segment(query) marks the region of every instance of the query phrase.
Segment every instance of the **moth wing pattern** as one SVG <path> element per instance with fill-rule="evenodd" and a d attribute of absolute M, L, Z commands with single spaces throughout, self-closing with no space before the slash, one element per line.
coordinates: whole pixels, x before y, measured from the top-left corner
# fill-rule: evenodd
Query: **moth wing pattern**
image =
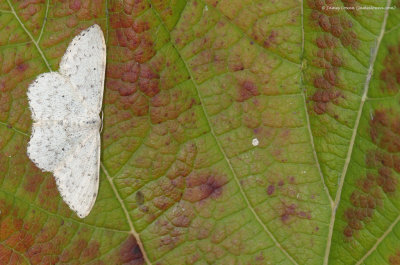
<path fill-rule="evenodd" d="M 95 24 L 83 31 L 72 40 L 60 62 L 59 72 L 70 80 L 71 83 L 82 96 L 86 105 L 93 114 L 97 115 L 101 110 L 103 96 L 106 61 L 106 45 L 102 30 L 99 26 Z"/>
<path fill-rule="evenodd" d="M 90 133 L 75 146 L 74 150 L 67 155 L 62 163 L 54 170 L 54 174 L 59 191 L 63 199 L 72 210 L 75 211 L 80 218 L 86 217 L 90 212 L 96 200 L 99 185 L 100 155 L 100 132 L 91 130 Z"/>
<path fill-rule="evenodd" d="M 106 47 L 103 33 L 100 27 L 95 24 L 74 37 L 61 60 L 59 71 L 40 74 L 28 89 L 28 98 L 33 121 L 31 138 L 27 150 L 28 157 L 42 170 L 53 172 L 60 194 L 69 207 L 76 212 L 79 217 L 84 218 L 89 214 L 96 200 L 99 185 L 100 163 L 100 128 L 101 120 L 99 115 L 102 107 L 106 60 Z"/>
<path fill-rule="evenodd" d="M 27 94 L 32 115 L 33 121 L 36 122 L 53 120 L 51 121 L 56 121 L 84 119 L 89 117 L 90 115 L 87 109 L 83 107 L 83 99 L 73 88 L 70 82 L 62 75 L 56 72 L 49 72 L 38 76 L 34 82 L 28 87 L 28 92 Z"/>
<path fill-rule="evenodd" d="M 72 152 L 75 147 L 76 143 L 83 141 L 84 137 L 94 129 L 88 128 L 83 129 L 76 126 L 69 126 L 67 127 L 57 122 L 52 122 L 50 123 L 34 123 L 32 127 L 32 132 L 30 141 L 27 148 L 27 153 L 30 159 L 41 169 L 45 171 L 54 171 L 56 167 L 62 163 L 66 157 L 68 153 Z"/>

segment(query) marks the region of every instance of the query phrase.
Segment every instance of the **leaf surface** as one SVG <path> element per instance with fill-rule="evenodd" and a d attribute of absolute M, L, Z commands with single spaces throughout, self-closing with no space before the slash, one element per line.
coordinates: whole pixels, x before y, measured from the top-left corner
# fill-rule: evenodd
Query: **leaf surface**
<path fill-rule="evenodd" d="M 400 167 L 400 112 L 398 94 L 400 86 L 400 35 L 398 1 L 316 1 L 184 0 L 90 1 L 22 1 L 2 0 L 0 7 L 0 264 L 7 264 L 274 264 L 396 264 L 400 261 L 398 186 Z M 107 69 L 103 108 L 101 175 L 99 195 L 91 214 L 80 220 L 61 199 L 51 174 L 42 172 L 27 158 L 26 149 L 32 123 L 26 95 L 28 85 L 42 72 L 56 71 L 70 39 L 95 22 L 103 28 L 107 44 Z M 368 6 L 376 9 L 359 9 Z"/>

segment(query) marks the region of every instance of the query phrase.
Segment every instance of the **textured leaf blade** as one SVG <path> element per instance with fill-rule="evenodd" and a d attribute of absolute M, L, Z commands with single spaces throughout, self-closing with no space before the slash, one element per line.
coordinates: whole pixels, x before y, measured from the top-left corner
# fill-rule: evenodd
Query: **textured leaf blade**
<path fill-rule="evenodd" d="M 333 242 L 339 242 L 343 240 L 344 244 L 336 244 L 332 249 L 332 257 L 333 263 L 344 263 L 373 264 L 377 262 L 384 264 L 394 264 L 398 258 L 397 252 L 398 246 L 396 242 L 399 218 L 398 203 L 398 161 L 397 152 L 399 113 L 398 99 L 396 95 L 399 87 L 396 77 L 396 72 L 398 68 L 398 56 L 399 30 L 391 25 L 390 16 L 398 16 L 398 11 L 390 11 L 388 20 L 376 60 L 374 70 L 368 93 L 368 98 L 364 106 L 357 137 L 354 144 L 354 149 L 344 184 L 342 195 L 334 230 Z M 347 248 L 347 253 L 343 255 L 342 248 Z"/>
<path fill-rule="evenodd" d="M 340 263 L 395 264 L 398 260 L 398 226 L 396 153 L 391 148 L 397 144 L 396 128 L 398 113 L 397 48 L 399 41 L 398 10 L 391 10 L 385 21 L 385 11 L 323 11 L 323 1 L 202 1 L 38 1 L 5 1 L 0 2 L 0 63 L 0 162 L 2 174 L 0 178 L 0 263 L 35 264 L 39 263 L 168 264 L 305 264 Z M 31 122 L 26 97 L 26 87 L 40 73 L 58 69 L 58 63 L 72 37 L 94 23 L 100 24 L 106 35 L 108 51 L 102 142 L 102 170 L 99 197 L 91 214 L 84 220 L 78 219 L 60 199 L 52 175 L 40 172 L 25 155 Z M 325 1 L 331 6 L 390 5 L 391 1 Z M 383 27 L 385 32 L 375 60 L 373 48 Z M 363 91 L 368 91 L 368 99 L 364 105 L 360 105 Z M 373 193 L 368 188 L 370 179 L 374 185 Z M 328 90 L 329 101 L 323 97 Z"/>
<path fill-rule="evenodd" d="M 81 6 L 74 11 L 67 6 L 52 5 L 48 7 L 49 3 L 25 3 L 4 1 L 0 18 L 3 29 L 1 43 L 1 96 L 2 100 L 1 119 L 1 140 L 0 209 L 1 241 L 0 246 L 1 258 L 0 263 L 21 264 L 91 262 L 101 259 L 105 263 L 115 262 L 119 263 L 136 261 L 140 263 L 144 261 L 135 239 L 129 232 L 129 226 L 107 180 L 102 176 L 99 199 L 96 206 L 98 214 L 87 219 L 84 223 L 77 219 L 60 198 L 53 176 L 43 173 L 30 162 L 26 154 L 26 146 L 28 141 L 31 122 L 26 95 L 26 90 L 29 84 L 38 74 L 55 69 L 68 43 L 76 33 L 90 25 L 88 20 L 82 23 L 78 13 L 88 13 L 89 9 Z M 76 22 L 70 30 L 63 25 L 63 39 L 50 33 L 62 20 L 58 11 Z M 105 4 L 96 7 L 102 12 L 99 16 L 105 16 Z M 48 30 L 41 35 L 41 25 L 45 25 Z M 56 6 L 58 12 L 53 12 Z"/>
<path fill-rule="evenodd" d="M 288 176 L 296 170 L 290 169 L 274 181 L 278 193 L 281 188 L 287 196 L 304 196 L 303 205 L 299 206 L 291 202 L 277 200 L 275 209 L 262 202 L 267 199 L 270 183 L 262 182 L 252 202 L 240 185 L 254 186 L 265 167 L 262 160 L 250 162 L 252 167 L 257 168 L 259 176 L 240 179 L 237 172 L 245 156 L 256 156 L 270 160 L 269 164 L 277 169 L 279 165 L 270 159 L 263 148 L 254 151 L 251 142 L 257 132 L 262 145 L 267 146 L 274 136 L 288 137 L 291 132 L 302 137 L 298 150 L 309 141 L 305 127 L 304 100 L 300 94 L 280 99 L 292 107 L 281 110 L 294 116 L 294 121 L 286 125 L 287 129 L 259 128 L 248 126 L 237 133 L 246 135 L 236 143 L 229 143 L 229 138 L 238 138 L 234 134 L 221 137 L 216 136 L 235 129 L 229 126 L 248 98 L 247 109 L 252 103 L 249 97 L 258 96 L 256 80 L 257 76 L 253 74 L 248 81 L 242 68 L 249 68 L 257 55 L 261 54 L 263 59 L 254 63 L 254 70 L 263 71 L 264 63 L 270 61 L 277 68 L 280 64 L 281 59 L 264 53 L 262 47 L 252 48 L 254 42 L 239 29 L 215 8 L 198 2 L 188 2 L 181 11 L 181 17 L 173 29 L 168 25 L 170 19 L 163 11 L 163 7 L 154 2 L 155 10 L 145 9 L 140 14 L 149 18 L 143 33 L 145 39 L 153 43 L 152 48 L 156 47 L 138 69 L 126 62 L 126 67 L 136 71 L 139 81 L 135 89 L 136 80 L 115 92 L 110 90 L 110 95 L 105 97 L 113 100 L 114 105 L 106 105 L 106 116 L 115 121 L 122 119 L 123 108 L 134 111 L 129 121 L 138 120 L 131 130 L 118 130 L 123 135 L 134 138 L 140 133 L 144 139 L 131 141 L 133 153 L 117 152 L 114 138 L 104 152 L 111 155 L 104 161 L 121 192 L 122 199 L 134 202 L 127 206 L 134 224 L 138 225 L 145 247 L 148 240 L 150 260 L 168 259 L 181 264 L 185 260 L 182 253 L 190 253 L 192 246 L 185 244 L 187 235 L 197 235 L 200 244 L 208 245 L 207 249 L 218 249 L 219 254 L 209 253 L 206 258 L 223 263 L 227 262 L 240 261 L 263 263 L 266 257 L 274 256 L 270 262 L 293 261 L 297 259 L 319 258 L 309 254 L 297 253 L 294 238 L 285 246 L 279 243 L 284 237 L 277 239 L 270 230 L 283 225 L 294 230 L 309 224 L 311 233 L 326 233 L 326 226 L 311 218 L 311 210 L 305 205 L 313 200 L 326 199 L 311 151 L 306 152 L 304 160 L 294 162 L 304 163 L 304 169 L 321 192 L 312 195 L 304 186 L 294 195 L 295 177 Z M 130 32 L 119 27 L 142 22 L 135 20 L 134 8 L 126 18 L 121 6 L 110 13 L 110 20 L 119 22 L 111 25 L 110 42 L 121 43 Z M 218 111 L 204 93 L 216 94 L 217 83 L 227 83 L 224 88 L 228 93 L 222 96 L 227 107 L 235 102 L 226 118 L 213 116 Z M 294 84 L 293 93 L 299 92 L 300 66 L 282 59 L 291 69 L 286 82 L 282 86 L 282 91 Z M 231 242 L 242 242 L 242 238 L 256 238 L 256 256 L 242 256 Z M 111 63 L 108 82 L 115 84 L 126 76 Z M 137 47 L 129 47 L 128 42 L 124 48 L 124 59 L 135 56 Z M 116 125 L 109 134 L 105 125 L 105 145 L 120 125 Z M 221 219 L 240 220 L 243 228 L 236 230 L 241 225 L 216 221 Z M 262 217 L 258 216 L 255 201 L 260 209 L 269 207 L 270 211 Z M 222 228 L 234 231 L 231 235 L 222 232 L 213 237 L 210 231 L 217 231 Z M 234 73 L 230 81 L 222 75 L 225 68 Z M 279 113 L 279 104 L 271 102 L 270 107 L 274 113 Z M 329 213 L 319 203 L 316 215 Z M 265 123 L 271 127 L 280 123 L 283 117 L 278 121 L 271 119 Z M 206 254 L 201 249 L 191 255 L 193 259 Z M 221 56 L 220 62 L 206 62 L 210 57 Z M 137 90 L 144 92 L 150 99 L 142 99 Z M 224 255 L 228 252 L 237 253 L 238 257 Z M 260 107 L 269 100 L 260 98 Z M 121 159 L 126 161 L 121 167 L 116 162 Z M 156 28 L 159 37 L 150 36 Z M 136 112 L 136 108 L 147 110 L 148 105 L 148 112 Z M 252 110 L 247 119 L 251 119 L 256 110 Z M 182 47 L 188 40 L 193 46 Z M 209 218 L 207 222 L 201 220 L 204 214 Z M 185 27 L 193 27 L 193 32 L 186 31 Z M 111 54 L 116 54 L 120 47 L 116 47 Z M 235 51 L 233 56 L 228 56 L 229 50 Z M 145 108 L 133 102 L 143 102 Z M 323 245 L 319 250 L 322 257 L 324 250 Z M 269 221 L 273 223 L 270 228 L 265 224 Z M 243 50 L 248 56 L 239 56 Z M 303 241 L 311 244 L 305 235 Z M 220 249 L 219 244 L 223 244 L 226 250 Z M 281 181 L 285 188 L 277 187 Z M 210 69 L 217 71 L 216 78 Z M 279 99 L 279 92 L 270 91 L 276 95 Z M 209 47 L 213 43 L 219 47 Z M 150 82 L 154 84 L 148 91 Z M 124 189 L 127 184 L 133 187 Z M 285 248 L 291 248 L 290 254 Z M 236 75 L 242 80 L 235 80 Z M 300 8 L 297 4 L 297 15 Z M 242 157 L 237 156 L 243 151 Z"/>
<path fill-rule="evenodd" d="M 385 7 L 388 1 L 361 1 L 357 3 L 353 1 L 334 1 L 330 4 L 326 4 L 321 1 L 305 1 L 305 52 L 304 57 L 307 62 L 307 67 L 305 71 L 305 83 L 309 100 L 308 105 L 310 116 L 310 122 L 315 142 L 315 147 L 323 175 L 332 197 L 334 198 L 341 178 L 356 120 L 373 51 L 376 45 L 376 39 L 380 32 L 385 12 L 381 11 L 375 11 L 332 9 L 337 8 L 370 6 L 375 7 Z"/>

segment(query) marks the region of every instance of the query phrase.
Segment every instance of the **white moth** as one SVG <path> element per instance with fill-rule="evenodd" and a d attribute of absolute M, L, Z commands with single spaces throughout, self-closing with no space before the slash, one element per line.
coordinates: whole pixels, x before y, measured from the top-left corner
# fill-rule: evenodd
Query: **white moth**
<path fill-rule="evenodd" d="M 27 150 L 28 157 L 41 169 L 53 173 L 60 193 L 63 199 L 74 212 L 81 218 L 86 217 L 90 212 L 96 200 L 99 184 L 100 156 L 100 132 L 101 120 L 99 116 L 102 106 L 106 59 L 106 48 L 102 29 L 97 25 L 93 25 L 80 33 L 70 43 L 60 63 L 59 71 L 40 74 L 28 89 L 28 98 L 33 121 L 31 138 Z"/>

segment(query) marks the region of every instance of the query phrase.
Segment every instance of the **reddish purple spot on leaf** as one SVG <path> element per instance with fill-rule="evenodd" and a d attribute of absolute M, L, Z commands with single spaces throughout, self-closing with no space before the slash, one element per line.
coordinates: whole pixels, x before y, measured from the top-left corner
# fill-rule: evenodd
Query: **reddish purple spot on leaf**
<path fill-rule="evenodd" d="M 283 204 L 283 210 L 281 214 L 280 215 L 281 221 L 285 223 L 289 223 L 288 222 L 291 216 L 294 216 L 296 212 L 296 208 L 297 208 L 295 204 L 291 204 L 289 205 Z"/>
<path fill-rule="evenodd" d="M 238 93 L 238 97 L 237 101 L 242 102 L 254 96 L 256 96 L 260 94 L 258 90 L 257 86 L 254 82 L 249 80 L 244 80 L 246 81 L 242 81 L 239 85 Z"/>
<path fill-rule="evenodd" d="M 276 37 L 278 36 L 278 32 L 274 30 L 273 29 L 267 38 L 264 42 L 264 46 L 268 48 L 269 47 L 274 43 L 276 42 Z"/>
<path fill-rule="evenodd" d="M 20 72 L 24 72 L 28 67 L 28 65 L 23 63 L 17 65 L 17 70 Z"/>
<path fill-rule="evenodd" d="M 381 90 L 390 94 L 395 94 L 399 91 L 400 85 L 400 44 L 397 46 L 392 46 L 388 47 L 388 54 L 385 58 L 383 62 L 384 68 L 380 74 L 380 78 L 383 82 L 381 85 Z"/>
<path fill-rule="evenodd" d="M 273 185 L 269 185 L 267 188 L 267 193 L 268 195 L 272 195 L 273 194 L 275 190 L 275 186 Z"/>
<path fill-rule="evenodd" d="M 136 265 L 140 265 L 144 264 L 143 256 L 139 246 L 136 240 L 131 234 L 120 247 L 119 256 L 119 261 L 124 264 L 127 263 Z"/>
<path fill-rule="evenodd" d="M 197 174 L 189 175 L 186 180 L 186 188 L 184 192 L 183 198 L 191 202 L 195 202 L 203 200 L 210 198 L 215 199 L 219 198 L 223 193 L 223 188 L 226 183 L 226 177 L 217 173 L 212 172 L 210 173 L 201 173 Z"/>
<path fill-rule="evenodd" d="M 70 9 L 71 9 L 76 12 L 77 11 L 81 8 L 82 4 L 80 0 L 73 0 L 71 1 L 70 2 L 70 6 L 69 4 Z"/>
<path fill-rule="evenodd" d="M 284 202 L 282 202 L 281 206 L 281 210 L 280 217 L 281 221 L 285 224 L 290 224 L 294 219 L 292 218 L 311 219 L 311 215 L 310 211 L 298 210 L 298 206 L 295 204 L 294 203 L 288 204 Z"/>
<path fill-rule="evenodd" d="M 368 151 L 365 158 L 367 164 L 369 168 L 374 168 L 375 170 L 358 179 L 356 183 L 359 190 L 353 191 L 350 196 L 350 200 L 351 206 L 345 210 L 344 215 L 347 225 L 342 232 L 348 241 L 353 237 L 355 232 L 364 228 L 364 224 L 369 222 L 373 216 L 374 210 L 383 205 L 383 200 L 384 196 L 390 196 L 397 191 L 398 181 L 393 171 L 400 172 L 400 158 L 396 153 L 400 151 L 400 117 L 390 109 L 380 109 L 375 111 L 370 122 L 370 135 L 372 140 L 379 148 Z"/>
<path fill-rule="evenodd" d="M 313 84 L 317 89 L 310 99 L 314 102 L 312 107 L 315 114 L 320 115 L 326 113 L 329 109 L 329 104 L 338 104 L 337 98 L 343 97 L 340 93 L 340 81 L 338 78 L 339 69 L 342 65 L 341 55 L 335 52 L 335 48 L 339 47 L 340 43 L 345 47 L 349 46 L 356 50 L 359 46 L 360 42 L 355 32 L 351 29 L 353 25 L 350 20 L 326 7 L 334 4 L 334 1 L 317 1 L 307 0 L 309 7 L 314 10 L 311 12 L 310 21 L 314 27 L 322 29 L 325 33 L 321 33 L 314 41 L 318 48 L 316 55 L 312 60 L 312 64 L 319 68 L 324 69 L 323 74 L 319 74 L 314 77 Z M 339 118 L 337 112 L 335 118 Z"/>

